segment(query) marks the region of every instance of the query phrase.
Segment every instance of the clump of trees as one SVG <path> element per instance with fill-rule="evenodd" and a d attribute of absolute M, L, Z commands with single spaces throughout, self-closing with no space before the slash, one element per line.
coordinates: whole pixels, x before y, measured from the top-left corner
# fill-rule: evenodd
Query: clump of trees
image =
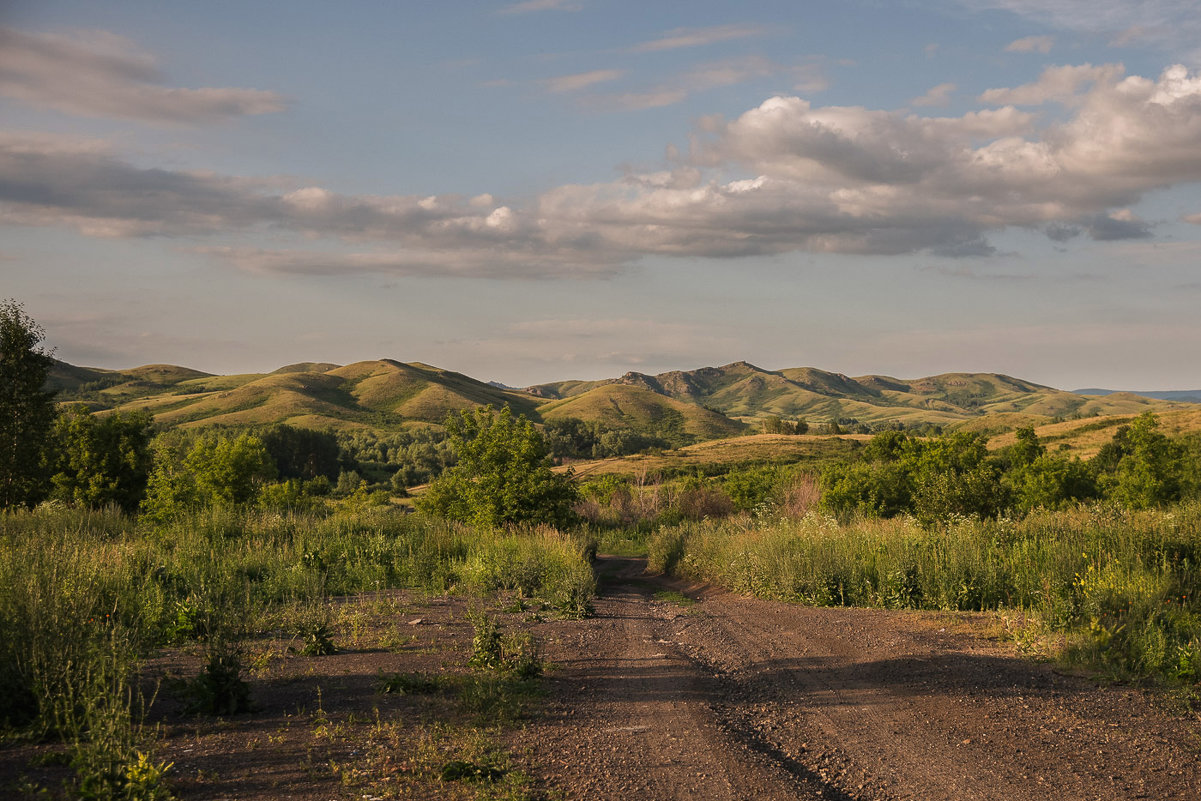
<path fill-rule="evenodd" d="M 113 413 L 103 417 L 92 414 L 87 406 L 74 406 L 63 411 L 54 422 L 45 459 L 51 483 L 50 498 L 68 503 L 92 507 L 114 504 L 129 512 L 137 509 L 145 493 L 152 465 L 150 444 L 152 433 L 152 416 L 145 412 Z"/>
<path fill-rule="evenodd" d="M 194 435 L 173 432 L 156 440 L 154 452 L 154 468 L 149 478 L 147 492 L 140 508 L 151 519 L 162 522 L 203 507 L 243 505 L 252 502 L 266 483 L 278 477 L 278 469 L 262 439 L 247 432 L 233 437 L 217 432 Z"/>
<path fill-rule="evenodd" d="M 879 518 L 908 513 L 927 523 L 957 515 L 991 517 L 1010 512 L 1024 513 L 1036 508 L 1059 509 L 1087 499 L 1106 499 L 1134 509 L 1175 502 L 1197 491 L 1195 471 L 1189 469 L 1186 448 L 1159 432 L 1157 417 L 1146 412 L 1130 424 L 1120 427 L 1114 437 L 1089 464 L 1060 452 L 1049 452 L 1030 426 L 1016 431 L 1016 443 L 993 454 L 986 449 L 987 436 L 977 433 L 960 433 L 924 440 L 896 430 L 876 435 L 865 447 L 861 461 L 827 467 L 822 476 L 822 507 L 843 517 L 855 513 Z"/>
<path fill-rule="evenodd" d="M 763 420 L 762 425 L 762 431 L 766 434 L 801 435 L 807 433 L 809 429 L 809 425 L 802 417 L 795 420 L 787 420 L 774 415 Z"/>
<path fill-rule="evenodd" d="M 343 468 L 347 475 L 345 483 L 367 480 L 371 485 L 386 486 L 398 494 L 404 494 L 408 488 L 430 482 L 455 463 L 455 454 L 446 432 L 432 428 L 422 428 L 414 430 L 384 434 L 370 431 L 339 432 L 335 435 Z"/>
<path fill-rule="evenodd" d="M 564 418 L 545 422 L 542 432 L 548 451 L 555 458 L 593 459 L 614 457 L 634 454 L 655 448 L 666 448 L 672 446 L 669 441 L 660 436 L 627 429 L 610 428 L 599 421 L 586 421 L 574 418 Z"/>
<path fill-rule="evenodd" d="M 514 416 L 507 407 L 499 411 L 487 407 L 448 416 L 444 424 L 458 462 L 435 480 L 416 502 L 420 510 L 443 517 L 485 527 L 517 524 L 567 526 L 576 522 L 574 507 L 580 496 L 570 473 L 554 473 L 546 441 L 528 419 Z"/>

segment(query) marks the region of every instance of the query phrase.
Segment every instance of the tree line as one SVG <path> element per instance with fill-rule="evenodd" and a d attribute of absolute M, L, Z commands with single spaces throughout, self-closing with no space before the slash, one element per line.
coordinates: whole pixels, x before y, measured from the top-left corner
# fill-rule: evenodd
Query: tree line
<path fill-rule="evenodd" d="M 1060 451 L 1049 451 L 1030 426 L 1017 430 L 1014 444 L 990 453 L 986 434 L 961 432 L 923 440 L 903 432 L 885 432 L 870 439 L 859 461 L 829 466 L 822 472 L 822 506 L 843 517 L 853 514 L 884 518 L 908 513 L 927 523 L 958 516 L 996 517 L 1006 513 L 1024 514 L 1035 508 L 1058 509 L 1089 500 L 1107 500 L 1135 510 L 1177 502 L 1201 493 L 1200 451 L 1191 441 L 1171 439 L 1158 430 L 1158 418 L 1148 411 L 1120 428 L 1089 463 Z"/>

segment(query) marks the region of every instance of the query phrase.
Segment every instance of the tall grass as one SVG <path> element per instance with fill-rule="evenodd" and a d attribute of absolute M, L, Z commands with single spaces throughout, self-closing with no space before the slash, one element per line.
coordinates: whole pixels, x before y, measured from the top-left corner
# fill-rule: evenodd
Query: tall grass
<path fill-rule="evenodd" d="M 0 729 L 36 737 L 58 736 L 71 744 L 80 779 L 76 791 L 87 797 L 156 797 L 155 781 L 139 792 L 133 782 L 161 776 L 162 766 L 147 762 L 137 713 L 150 700 L 139 695 L 139 661 L 162 645 L 200 642 L 207 664 L 197 683 L 197 708 L 227 714 L 245 709 L 245 691 L 239 683 L 241 643 L 248 634 L 278 624 L 282 610 L 310 609 L 330 596 L 401 587 L 440 593 L 452 589 L 486 591 L 509 586 L 545 596 L 570 614 L 582 614 L 593 595 L 587 543 L 550 530 L 529 533 L 480 531 L 389 509 L 365 509 L 326 516 L 309 513 L 284 514 L 234 509 L 210 509 L 157 528 L 112 510 L 98 512 L 45 506 L 35 511 L 0 514 Z"/>
<path fill-rule="evenodd" d="M 661 529 L 649 543 L 649 562 L 653 569 L 701 580 L 707 580 L 762 597 L 812 604 L 955 610 L 1019 610 L 1034 616 L 1066 638 L 1066 655 L 1125 677 L 1155 677 L 1193 683 L 1201 677 L 1201 506 L 1193 504 L 1168 510 L 1126 511 L 1109 506 L 1089 506 L 1061 512 L 1037 512 L 1020 521 L 963 519 L 929 530 L 908 519 L 868 520 L 842 525 L 832 518 L 812 514 L 800 520 L 699 522 Z"/>

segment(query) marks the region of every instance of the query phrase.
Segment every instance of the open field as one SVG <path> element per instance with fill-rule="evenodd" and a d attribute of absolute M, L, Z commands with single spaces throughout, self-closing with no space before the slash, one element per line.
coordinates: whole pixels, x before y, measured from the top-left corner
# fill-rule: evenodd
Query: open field
<path fill-rule="evenodd" d="M 814 463 L 851 454 L 856 446 L 870 439 L 869 435 L 843 435 L 839 436 L 755 434 L 709 441 L 661 452 L 603 459 L 570 462 L 557 469 L 564 470 L 571 468 L 579 478 L 589 478 L 607 474 L 633 476 L 643 473 L 681 474 L 695 471 L 708 472 L 723 472 L 734 467 L 752 464 L 787 464 Z"/>

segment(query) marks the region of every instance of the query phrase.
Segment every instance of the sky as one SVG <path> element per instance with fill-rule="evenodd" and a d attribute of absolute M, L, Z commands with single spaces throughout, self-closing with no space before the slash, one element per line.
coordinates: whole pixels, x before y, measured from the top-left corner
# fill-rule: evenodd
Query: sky
<path fill-rule="evenodd" d="M 633 3 L 622 0 L 479 0 L 348 2 L 0 0 L 0 296 L 19 300 L 63 361 L 108 369 L 167 362 L 215 373 L 265 372 L 296 361 L 414 360 L 514 386 L 750 362 L 767 369 L 809 366 L 842 373 L 913 378 L 947 372 L 1000 372 L 1060 388 L 1195 389 L 1201 381 L 1201 3 L 1196 0 L 764 0 Z"/>

